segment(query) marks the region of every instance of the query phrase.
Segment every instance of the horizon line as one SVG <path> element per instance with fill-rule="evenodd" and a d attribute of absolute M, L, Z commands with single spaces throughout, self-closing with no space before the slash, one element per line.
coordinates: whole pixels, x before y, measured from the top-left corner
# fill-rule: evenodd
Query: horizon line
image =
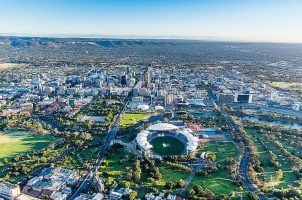
<path fill-rule="evenodd" d="M 209 36 L 188 36 L 166 35 L 126 35 L 104 34 L 64 34 L 60 33 L 50 34 L 37 33 L 39 34 L 25 33 L 0 33 L 0 36 L 9 37 L 16 37 L 49 38 L 66 38 L 99 39 L 131 39 L 136 40 L 134 39 L 141 40 L 176 40 L 199 41 L 221 42 L 254 43 L 271 43 L 294 44 L 302 44 L 302 41 L 281 40 L 259 39 L 242 39 L 229 37 Z"/>

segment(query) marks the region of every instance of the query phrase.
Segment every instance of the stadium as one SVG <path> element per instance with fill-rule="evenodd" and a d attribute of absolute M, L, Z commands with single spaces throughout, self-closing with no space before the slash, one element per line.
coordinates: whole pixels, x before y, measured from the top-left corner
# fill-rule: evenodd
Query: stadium
<path fill-rule="evenodd" d="M 165 123 L 159 123 L 153 125 L 142 131 L 137 135 L 135 140 L 136 148 L 142 156 L 152 157 L 156 157 L 158 156 L 162 157 L 176 155 L 187 155 L 195 152 L 197 148 L 199 143 L 199 139 L 190 128 L 181 128 L 171 124 Z"/>

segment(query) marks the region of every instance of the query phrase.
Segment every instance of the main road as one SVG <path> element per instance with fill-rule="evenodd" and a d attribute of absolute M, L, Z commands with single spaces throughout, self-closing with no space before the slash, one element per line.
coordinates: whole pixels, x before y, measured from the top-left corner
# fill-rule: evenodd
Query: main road
<path fill-rule="evenodd" d="M 88 187 L 90 183 L 92 178 L 97 175 L 99 166 L 100 166 L 103 161 L 104 160 L 106 151 L 110 145 L 111 141 L 115 138 L 118 130 L 121 118 L 123 115 L 128 104 L 132 97 L 133 91 L 134 86 L 129 94 L 126 98 L 122 106 L 121 106 L 119 114 L 116 117 L 113 123 L 109 128 L 105 137 L 101 145 L 98 153 L 96 162 L 94 164 L 85 174 L 82 181 L 77 188 L 73 194 L 69 199 L 72 200 L 79 196 L 83 188 L 87 188 Z"/>
<path fill-rule="evenodd" d="M 287 108 L 277 107 L 267 106 L 255 104 L 234 104 L 230 107 L 239 109 L 237 108 L 248 109 L 259 110 L 273 113 L 277 113 L 286 115 L 290 115 L 298 117 L 302 117 L 302 112 L 293 110 Z"/>
<path fill-rule="evenodd" d="M 239 174 L 241 178 L 241 181 L 244 187 L 245 188 L 250 192 L 256 194 L 260 200 L 264 200 L 267 198 L 262 194 L 261 194 L 257 187 L 255 185 L 251 180 L 248 173 L 248 166 L 250 161 L 250 157 L 251 151 L 249 146 L 248 143 L 244 142 L 244 146 L 245 146 L 243 150 L 242 157 L 240 161 L 239 168 Z M 236 131 L 238 130 L 238 126 L 234 122 L 223 107 L 223 106 L 220 105 L 216 98 L 213 94 L 210 94 L 210 96 L 216 104 L 222 115 L 225 119 L 228 125 L 232 130 L 232 131 Z"/>

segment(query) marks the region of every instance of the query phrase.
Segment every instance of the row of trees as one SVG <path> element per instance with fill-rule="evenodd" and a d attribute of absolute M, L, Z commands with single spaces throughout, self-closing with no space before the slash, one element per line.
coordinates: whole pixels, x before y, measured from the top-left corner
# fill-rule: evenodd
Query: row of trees
<path fill-rule="evenodd" d="M 293 170 L 299 171 L 302 170 L 302 159 L 296 156 L 291 154 L 279 141 L 275 140 L 275 138 L 271 135 L 265 134 L 265 138 L 271 142 L 273 144 L 279 149 L 282 151 L 282 152 L 291 163 L 293 166 Z"/>
<path fill-rule="evenodd" d="M 172 169 L 185 171 L 189 172 L 187 171 L 191 171 L 191 168 L 187 166 L 183 165 L 179 163 L 174 163 L 167 161 L 166 164 L 167 165 Z"/>

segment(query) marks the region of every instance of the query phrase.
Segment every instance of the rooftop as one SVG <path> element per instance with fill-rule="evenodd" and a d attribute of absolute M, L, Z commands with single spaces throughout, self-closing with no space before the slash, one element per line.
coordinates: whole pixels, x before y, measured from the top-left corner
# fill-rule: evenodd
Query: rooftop
<path fill-rule="evenodd" d="M 171 124 L 165 123 L 157 123 L 159 124 L 155 124 L 147 128 L 148 131 L 169 131 L 176 130 L 179 128 L 176 126 Z"/>

